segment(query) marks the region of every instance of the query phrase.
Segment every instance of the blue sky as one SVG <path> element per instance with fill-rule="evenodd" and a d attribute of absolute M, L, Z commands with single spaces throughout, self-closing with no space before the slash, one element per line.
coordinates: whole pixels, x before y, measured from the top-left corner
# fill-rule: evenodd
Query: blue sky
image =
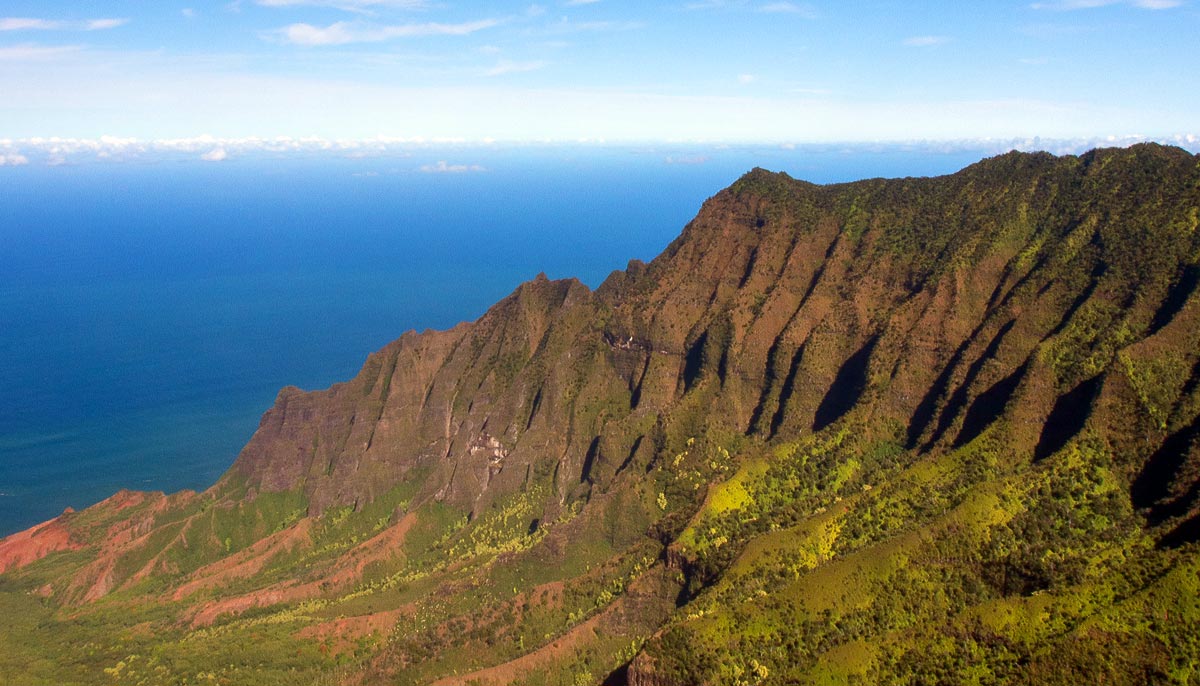
<path fill-rule="evenodd" d="M 1025 137 L 1090 138 L 1110 136 L 1162 138 L 1200 134 L 1200 3 L 1195 0 L 1043 0 L 1036 2 L 689 0 L 659 3 L 588 0 L 541 2 L 455 2 L 451 0 L 245 0 L 225 2 L 5 0 L 0 15 L 0 139 L 129 137 L 143 139 L 276 137 L 541 140 L 792 142 L 934 140 Z"/>

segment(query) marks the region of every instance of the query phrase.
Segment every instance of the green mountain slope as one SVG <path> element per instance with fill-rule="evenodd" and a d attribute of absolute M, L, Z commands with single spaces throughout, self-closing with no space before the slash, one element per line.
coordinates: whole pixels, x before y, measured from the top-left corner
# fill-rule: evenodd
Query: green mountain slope
<path fill-rule="evenodd" d="M 205 494 L 124 494 L 0 542 L 0 672 L 9 683 L 687 684 L 700 683 L 1195 683 L 1200 676 L 1200 304 L 1200 160 L 1178 149 L 1145 145 L 1072 157 L 1009 153 L 945 177 L 816 186 L 756 169 L 713 198 L 660 258 L 615 273 L 595 292 L 574 281 L 532 280 L 474 322 L 443 332 L 410 333 L 370 357 L 357 378 L 319 393 L 285 389 L 231 470 Z"/>

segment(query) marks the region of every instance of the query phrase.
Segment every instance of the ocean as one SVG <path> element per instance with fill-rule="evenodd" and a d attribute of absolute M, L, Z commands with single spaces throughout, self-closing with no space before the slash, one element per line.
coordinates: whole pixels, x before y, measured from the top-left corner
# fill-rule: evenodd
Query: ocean
<path fill-rule="evenodd" d="M 173 156 L 0 167 L 0 536 L 57 516 L 66 507 L 81 509 L 123 488 L 168 491 L 207 488 L 228 468 L 283 385 L 320 389 L 353 376 L 367 355 L 410 329 L 443 328 L 480 316 L 487 307 L 542 271 L 552 278 L 576 276 L 593 288 L 633 257 L 649 261 L 677 235 L 705 200 L 754 166 L 786 171 L 795 177 L 824 184 L 878 176 L 923 176 L 950 173 L 990 153 L 981 149 L 908 146 L 419 146 L 364 156 L 341 152 L 231 155 L 219 162 Z"/>

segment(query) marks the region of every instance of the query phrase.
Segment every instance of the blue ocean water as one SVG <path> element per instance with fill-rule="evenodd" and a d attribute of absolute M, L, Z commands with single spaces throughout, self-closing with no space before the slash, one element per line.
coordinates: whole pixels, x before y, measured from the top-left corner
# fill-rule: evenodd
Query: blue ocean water
<path fill-rule="evenodd" d="M 415 148 L 366 158 L 341 154 L 235 155 L 220 163 L 175 159 L 0 167 L 0 536 L 20 530 L 71 508 L 83 508 L 123 488 L 173 491 L 208 487 L 230 465 L 282 385 L 317 389 L 352 377 L 368 354 L 410 329 L 443 328 L 477 317 L 521 282 L 545 271 L 551 278 L 576 276 L 593 287 L 632 258 L 651 259 L 673 239 L 706 199 L 755 165 L 816 182 L 837 182 L 867 177 L 948 174 L 984 156 L 983 151 L 906 148 L 486 147 Z M 441 161 L 476 169 L 458 173 L 426 173 Z"/>

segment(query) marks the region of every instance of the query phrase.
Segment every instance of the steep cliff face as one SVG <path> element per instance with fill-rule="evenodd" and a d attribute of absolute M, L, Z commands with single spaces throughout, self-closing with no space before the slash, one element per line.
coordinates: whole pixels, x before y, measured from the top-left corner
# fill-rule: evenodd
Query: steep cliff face
<path fill-rule="evenodd" d="M 620 341 L 606 338 L 600 325 L 610 310 L 576 280 L 550 281 L 543 276 L 522 286 L 478 320 L 446 332 L 410 333 L 370 358 L 356 379 L 327 391 L 308 394 L 285 388 L 228 475 L 259 491 L 302 491 L 313 515 L 335 506 L 361 504 L 402 483 L 417 483 L 417 501 L 431 499 L 475 513 L 529 485 L 535 474 L 553 474 L 552 486 L 560 505 L 583 485 L 593 484 L 608 465 L 598 445 L 607 423 L 628 416 L 629 374 L 638 356 Z"/>
<path fill-rule="evenodd" d="M 983 162 L 947 179 L 868 182 L 816 190 L 762 174 L 747 176 L 733 188 L 756 188 L 749 198 L 772 198 L 754 224 L 763 240 L 775 238 L 769 211 L 780 217 L 795 247 L 769 250 L 785 266 L 753 263 L 754 245 L 701 252 L 682 240 L 663 259 L 711 260 L 710 310 L 734 319 L 719 402 L 726 418 L 776 447 L 713 490 L 672 547 L 690 576 L 695 596 L 631 666 L 631 683 L 716 683 L 817 677 L 887 682 L 976 673 L 998 681 L 1041 683 L 1103 675 L 1124 684 L 1171 672 L 1172 659 L 1197 655 L 1197 644 L 1181 635 L 1197 627 L 1196 605 L 1176 595 L 1195 575 L 1194 545 L 1200 537 L 1196 468 L 1200 317 L 1194 273 L 1198 255 L 1197 161 L 1182 151 L 1145 147 L 1066 158 L 1012 154 Z M 1099 665 L 1087 661 L 1122 642 L 1161 646 L 1149 654 L 1126 649 Z M 1178 627 L 1138 628 L 1156 614 L 1177 618 Z M 1011 619 L 1040 611 L 1053 615 L 1017 628 Z M 777 274 L 766 286 L 742 291 L 760 273 Z M 796 223 L 787 209 L 794 205 L 817 216 Z M 807 268 L 795 257 L 823 251 Z M 838 227 L 821 235 L 823 220 Z"/>
<path fill-rule="evenodd" d="M 231 470 L 254 488 L 266 491 L 304 491 L 315 514 L 334 506 L 373 500 L 376 495 L 420 473 L 423 494 L 470 508 L 485 497 L 494 479 L 511 486 L 533 463 L 564 454 L 570 440 L 564 432 L 537 431 L 549 420 L 535 415 L 544 398 L 558 410 L 566 409 L 559 399 L 563 384 L 545 366 L 577 331 L 582 321 L 594 310 L 590 290 L 576 281 L 551 282 L 542 277 L 521 287 L 477 321 L 445 332 L 410 333 L 369 358 L 356 379 L 323 392 L 306 394 L 294 389 L 284 389 Z M 570 418 L 560 411 L 552 421 L 565 427 Z M 536 440 L 535 451 L 526 445 Z"/>
<path fill-rule="evenodd" d="M 756 169 L 713 198 L 658 259 L 613 273 L 594 293 L 577 281 L 529 281 L 475 322 L 443 332 L 409 333 L 369 358 L 356 379 L 316 393 L 284 389 L 231 470 L 207 493 L 106 503 L 6 541 L 0 600 L 13 604 L 28 589 L 45 596 L 39 627 L 79 612 L 129 627 L 121 642 L 99 641 L 94 663 L 109 667 L 141 648 L 179 679 L 217 653 L 227 679 L 247 679 L 254 661 L 236 657 L 236 639 L 254 634 L 281 662 L 254 673 L 360 683 L 627 681 L 634 684 L 761 683 L 819 679 L 885 681 L 979 673 L 1009 684 L 1100 674 L 1085 650 L 1110 651 L 1123 639 L 1156 648 L 1119 654 L 1130 674 L 1148 674 L 1193 658 L 1200 613 L 1191 594 L 1200 534 L 1200 232 L 1200 164 L 1185 151 L 1149 145 L 1071 157 L 1013 153 L 981 162 L 953 176 L 816 186 Z M 1157 612 L 1176 619 L 1169 628 L 1144 623 Z M 170 636 L 148 638 L 132 629 L 147 624 Z M 12 655 L 46 654 L 25 642 Z"/>

